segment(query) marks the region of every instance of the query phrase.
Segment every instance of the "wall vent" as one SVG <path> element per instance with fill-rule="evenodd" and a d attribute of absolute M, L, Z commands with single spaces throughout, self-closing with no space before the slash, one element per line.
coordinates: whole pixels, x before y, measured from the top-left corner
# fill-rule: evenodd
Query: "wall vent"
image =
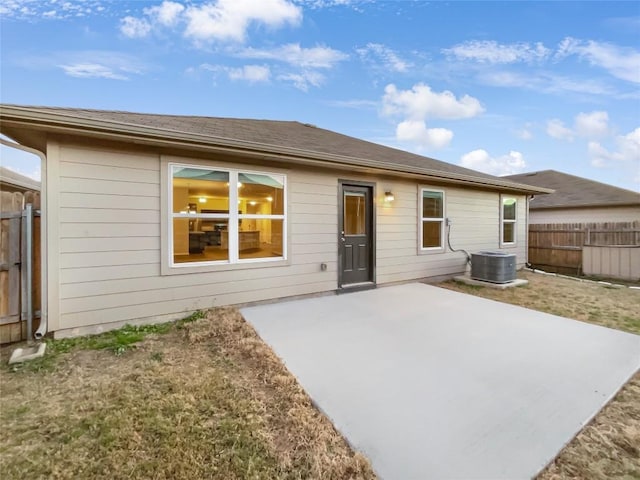
<path fill-rule="evenodd" d="M 478 280 L 496 283 L 506 283 L 516 279 L 516 263 L 517 259 L 515 254 L 510 254 L 502 252 L 491 252 L 485 251 L 471 254 L 471 278 Z"/>

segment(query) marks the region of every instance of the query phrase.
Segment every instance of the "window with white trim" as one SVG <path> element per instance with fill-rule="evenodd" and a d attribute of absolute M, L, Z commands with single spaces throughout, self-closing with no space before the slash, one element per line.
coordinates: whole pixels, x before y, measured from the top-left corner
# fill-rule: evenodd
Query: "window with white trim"
<path fill-rule="evenodd" d="M 169 163 L 170 194 L 169 199 L 170 218 L 169 231 L 172 267 L 260 262 L 286 259 L 286 175 L 272 173 Z"/>
<path fill-rule="evenodd" d="M 501 245 L 514 245 L 516 241 L 517 203 L 516 197 L 501 196 Z"/>
<path fill-rule="evenodd" d="M 421 214 L 420 229 L 420 246 L 421 250 L 442 250 L 444 247 L 444 224 L 445 214 L 444 207 L 445 195 L 443 191 L 432 190 L 424 188 L 420 190 L 420 210 Z"/>

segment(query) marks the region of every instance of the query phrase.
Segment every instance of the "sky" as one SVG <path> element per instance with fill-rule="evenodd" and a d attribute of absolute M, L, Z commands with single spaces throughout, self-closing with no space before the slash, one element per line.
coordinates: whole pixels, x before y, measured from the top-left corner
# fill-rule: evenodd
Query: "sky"
<path fill-rule="evenodd" d="M 633 190 L 640 191 L 640 2 L 510 2 L 311 0 L 107 1 L 95 0 L 1 0 L 0 5 L 0 103 L 76 107 L 140 112 L 298 121 L 496 175 L 553 169 Z M 39 160 L 2 147 L 0 164 L 32 177 L 39 177 Z"/>

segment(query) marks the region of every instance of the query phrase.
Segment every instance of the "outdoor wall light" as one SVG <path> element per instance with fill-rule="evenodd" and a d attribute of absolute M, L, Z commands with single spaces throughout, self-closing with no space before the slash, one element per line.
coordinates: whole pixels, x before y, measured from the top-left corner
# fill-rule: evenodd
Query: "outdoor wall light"
<path fill-rule="evenodd" d="M 199 200 L 200 203 L 206 203 L 206 201 L 207 201 L 205 197 L 200 197 Z"/>
<path fill-rule="evenodd" d="M 384 198 L 385 202 L 393 202 L 395 198 L 393 193 L 390 191 L 386 191 L 384 195 Z"/>

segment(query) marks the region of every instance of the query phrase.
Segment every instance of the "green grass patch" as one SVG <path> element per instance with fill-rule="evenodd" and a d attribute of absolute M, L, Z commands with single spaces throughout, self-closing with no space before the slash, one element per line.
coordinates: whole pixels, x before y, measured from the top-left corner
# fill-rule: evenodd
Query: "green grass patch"
<path fill-rule="evenodd" d="M 21 371 L 30 372 L 50 371 L 56 368 L 60 355 L 79 350 L 108 350 L 116 356 L 121 356 L 133 348 L 150 335 L 162 335 L 204 317 L 207 312 L 199 310 L 180 320 L 149 325 L 136 326 L 127 324 L 121 328 L 109 331 L 101 334 L 62 339 L 46 339 L 47 347 L 45 355 L 40 358 L 27 362 L 15 364 L 7 367 L 10 371 L 15 372 Z M 161 358 L 155 360 L 161 361 Z"/>

